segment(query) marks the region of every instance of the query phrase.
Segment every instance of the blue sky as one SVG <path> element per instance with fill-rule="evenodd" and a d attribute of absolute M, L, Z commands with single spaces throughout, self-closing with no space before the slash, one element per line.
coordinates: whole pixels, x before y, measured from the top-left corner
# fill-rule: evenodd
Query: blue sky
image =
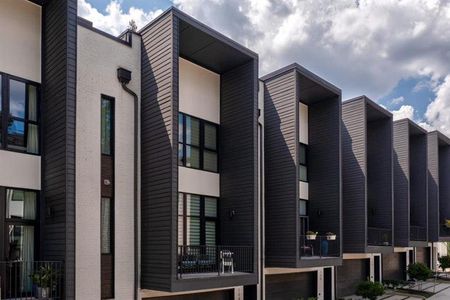
<path fill-rule="evenodd" d="M 96 27 L 114 34 L 120 32 L 126 28 L 130 19 L 134 19 L 140 28 L 167 8 L 173 5 L 258 53 L 260 58 L 260 76 L 294 62 L 299 63 L 342 89 L 343 100 L 364 94 L 392 111 L 396 119 L 408 117 L 430 130 L 436 128 L 450 135 L 450 2 L 445 0 L 414 0 L 404 1 L 382 0 L 331 0 L 309 1 L 273 0 L 79 0 L 79 15 L 92 21 Z"/>

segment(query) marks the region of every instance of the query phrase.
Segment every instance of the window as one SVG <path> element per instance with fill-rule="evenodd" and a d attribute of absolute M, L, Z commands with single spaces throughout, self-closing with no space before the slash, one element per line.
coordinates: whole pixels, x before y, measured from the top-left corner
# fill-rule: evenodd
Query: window
<path fill-rule="evenodd" d="M 218 125 L 214 124 L 210 122 L 180 113 L 178 122 L 179 130 L 178 160 L 180 166 L 190 167 L 192 168 L 215 172 L 218 172 Z"/>
<path fill-rule="evenodd" d="M 308 212 L 307 214 L 307 201 L 305 200 L 299 200 L 299 215 L 302 216 L 307 216 Z"/>
<path fill-rule="evenodd" d="M 0 99 L 2 104 L 0 108 L 0 142 L 2 148 L 35 154 L 39 154 L 39 88 L 37 84 L 5 74 L 0 74 Z"/>
<path fill-rule="evenodd" d="M 308 180 L 307 160 L 307 145 L 300 143 L 299 146 L 299 153 L 298 157 L 299 165 L 299 180 L 302 181 L 307 182 Z"/>
<path fill-rule="evenodd" d="M 101 200 L 101 254 L 111 254 L 112 250 L 112 207 L 111 198 L 102 197 Z"/>
<path fill-rule="evenodd" d="M 102 154 L 107 155 L 112 155 L 113 129 L 112 123 L 113 119 L 113 109 L 111 100 L 104 97 L 102 97 L 101 104 L 101 150 Z"/>
<path fill-rule="evenodd" d="M 300 220 L 299 224 L 300 228 L 300 235 L 303 236 L 304 236 L 309 229 L 308 206 L 308 201 L 306 200 L 300 199 L 299 202 L 299 214 Z"/>
<path fill-rule="evenodd" d="M 178 246 L 185 245 L 191 246 L 196 245 L 217 245 L 217 233 L 218 215 L 217 213 L 218 199 L 213 197 L 203 196 L 191 194 L 179 193 L 178 202 Z"/>

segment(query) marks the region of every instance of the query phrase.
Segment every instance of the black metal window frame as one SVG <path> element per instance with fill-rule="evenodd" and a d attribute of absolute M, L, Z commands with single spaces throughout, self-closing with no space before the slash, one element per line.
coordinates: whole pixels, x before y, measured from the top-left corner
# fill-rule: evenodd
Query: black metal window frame
<path fill-rule="evenodd" d="M 34 226 L 34 254 L 35 260 L 39 260 L 39 247 L 40 243 L 39 239 L 40 233 L 40 193 L 39 191 L 30 189 L 0 186 L 0 231 L 4 237 L 0 238 L 0 254 L 1 259 L 6 258 L 7 260 L 8 244 L 7 240 L 8 238 L 8 225 L 25 226 Z M 7 218 L 6 204 L 7 198 L 7 190 L 16 190 L 21 191 L 34 192 L 36 196 L 36 201 L 35 203 L 36 207 L 36 211 L 35 220 L 15 219 Z"/>
<path fill-rule="evenodd" d="M 41 151 L 41 125 L 40 127 L 41 119 L 41 86 L 39 83 L 2 72 L 0 72 L 1 88 L 0 92 L 1 94 L 1 112 L 0 114 L 1 126 L 0 149 L 16 152 L 25 153 L 32 155 L 40 155 Z M 29 95 L 28 88 L 26 88 L 25 111 L 25 118 L 11 117 L 13 119 L 24 123 L 24 150 L 9 146 L 8 139 L 8 124 L 10 117 L 10 80 L 13 80 L 25 83 L 26 87 L 30 85 L 36 87 L 37 107 L 37 121 L 33 121 L 28 119 L 29 107 Z M 38 126 L 38 149 L 37 153 L 27 152 L 28 134 L 28 124 L 32 124 Z"/>
<path fill-rule="evenodd" d="M 200 244 L 195 246 L 206 246 L 206 221 L 215 222 L 216 226 L 215 225 L 216 230 L 215 234 L 216 238 L 215 244 L 219 246 L 219 199 L 218 197 L 188 193 L 179 192 L 178 202 L 180 199 L 180 195 L 182 196 L 183 206 L 183 211 L 181 216 L 178 212 L 178 218 L 182 218 L 182 223 L 183 233 L 182 237 L 183 243 L 177 246 L 193 246 L 186 243 L 187 239 L 187 218 L 191 218 L 193 216 L 187 215 L 187 195 L 192 195 L 200 197 L 200 215 L 194 217 L 198 217 L 200 222 Z M 205 216 L 205 198 L 212 198 L 216 199 L 216 217 L 209 217 Z"/>
<path fill-rule="evenodd" d="M 182 147 L 182 157 L 178 157 L 179 165 L 184 167 L 201 170 L 207 172 L 218 173 L 220 172 L 219 155 L 219 133 L 220 126 L 217 124 L 185 113 L 179 112 L 178 116 L 179 120 L 178 127 L 180 123 L 180 118 L 182 118 L 182 123 L 183 129 L 182 140 L 178 140 L 178 145 Z M 199 144 L 198 146 L 187 143 L 186 131 L 186 117 L 199 121 Z M 210 125 L 216 128 L 216 149 L 208 148 L 205 144 L 205 125 Z M 187 166 L 187 147 L 195 148 L 199 150 L 199 168 Z M 214 152 L 217 157 L 216 167 L 216 171 L 204 169 L 204 155 L 205 151 Z"/>
<path fill-rule="evenodd" d="M 308 145 L 303 143 L 299 143 L 298 159 L 299 169 L 298 171 L 299 181 L 306 182 L 308 182 L 309 178 L 308 171 L 308 154 L 309 148 L 308 150 Z M 304 180 L 300 177 L 300 173 L 301 167 L 307 168 L 306 169 L 306 179 Z M 301 162 L 300 155 L 301 151 L 300 150 L 301 147 L 304 147 L 305 151 L 305 159 L 304 163 Z"/>
<path fill-rule="evenodd" d="M 309 201 L 304 199 L 299 199 L 299 207 L 298 211 L 299 219 L 299 229 L 300 235 L 305 235 L 306 233 L 309 229 Z M 300 203 L 301 201 L 305 202 L 306 206 L 306 214 L 302 215 L 301 213 L 300 215 Z"/>

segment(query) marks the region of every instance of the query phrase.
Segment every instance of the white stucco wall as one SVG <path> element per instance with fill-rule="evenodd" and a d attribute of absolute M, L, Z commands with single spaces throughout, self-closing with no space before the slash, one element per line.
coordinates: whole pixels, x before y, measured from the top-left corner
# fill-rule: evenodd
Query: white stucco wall
<path fill-rule="evenodd" d="M 23 188 L 37 190 L 41 190 L 41 157 L 39 156 L 2 150 L 0 150 L 0 186 L 9 187 Z"/>
<path fill-rule="evenodd" d="M 25 0 L 0 0 L 0 71 L 30 80 L 41 82 L 41 7 Z"/>
<path fill-rule="evenodd" d="M 190 62 L 180 57 L 179 62 L 179 111 L 216 123 L 220 123 L 220 75 Z"/>
<path fill-rule="evenodd" d="M 184 59 L 180 57 L 179 62 L 179 111 L 220 125 L 220 75 L 219 75 Z M 220 197 L 220 175 L 215 173 L 192 169 L 183 167 L 178 167 L 178 188 L 179 192 L 192 193 Z"/>
<path fill-rule="evenodd" d="M 76 180 L 76 291 L 77 299 L 100 299 L 100 269 L 101 254 L 100 245 L 100 210 L 101 188 L 100 106 L 102 94 L 115 98 L 115 149 L 115 202 L 115 245 L 114 249 L 115 253 L 115 299 L 132 299 L 134 292 L 134 197 L 134 184 L 133 180 L 134 164 L 133 134 L 134 126 L 134 98 L 123 90 L 117 78 L 117 68 L 122 67 L 132 71 L 132 80 L 128 87 L 140 96 L 140 38 L 133 36 L 132 48 L 93 32 L 83 27 L 78 26 L 77 103 L 77 115 Z"/>

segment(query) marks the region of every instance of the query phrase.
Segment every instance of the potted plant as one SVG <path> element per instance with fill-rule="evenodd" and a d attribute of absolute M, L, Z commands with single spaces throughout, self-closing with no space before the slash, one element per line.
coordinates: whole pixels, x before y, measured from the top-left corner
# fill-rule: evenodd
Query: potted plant
<path fill-rule="evenodd" d="M 56 287 L 57 279 L 57 274 L 55 270 L 49 265 L 40 266 L 38 270 L 34 273 L 31 276 L 32 281 L 35 286 L 35 296 L 39 299 L 45 299 L 49 298 L 51 290 Z"/>
<path fill-rule="evenodd" d="M 450 219 L 445 219 L 444 223 L 444 227 L 447 227 L 445 228 L 450 229 Z"/>
<path fill-rule="evenodd" d="M 307 231 L 306 234 L 307 241 L 308 240 L 316 240 L 316 239 L 318 232 L 311 231 Z"/>
<path fill-rule="evenodd" d="M 446 270 L 446 269 L 450 268 L 450 256 L 440 256 L 438 259 L 440 267 L 444 273 Z"/>
<path fill-rule="evenodd" d="M 408 265 L 407 272 L 410 278 L 417 281 L 419 290 L 422 290 L 422 282 L 426 281 L 428 279 L 432 276 L 432 272 L 428 267 L 421 263 L 415 263 Z"/>
<path fill-rule="evenodd" d="M 336 240 L 336 234 L 331 232 L 327 232 L 326 235 L 327 240 Z"/>
<path fill-rule="evenodd" d="M 389 246 L 390 244 L 389 239 L 389 235 L 385 233 L 382 235 L 383 243 L 384 246 Z"/>

